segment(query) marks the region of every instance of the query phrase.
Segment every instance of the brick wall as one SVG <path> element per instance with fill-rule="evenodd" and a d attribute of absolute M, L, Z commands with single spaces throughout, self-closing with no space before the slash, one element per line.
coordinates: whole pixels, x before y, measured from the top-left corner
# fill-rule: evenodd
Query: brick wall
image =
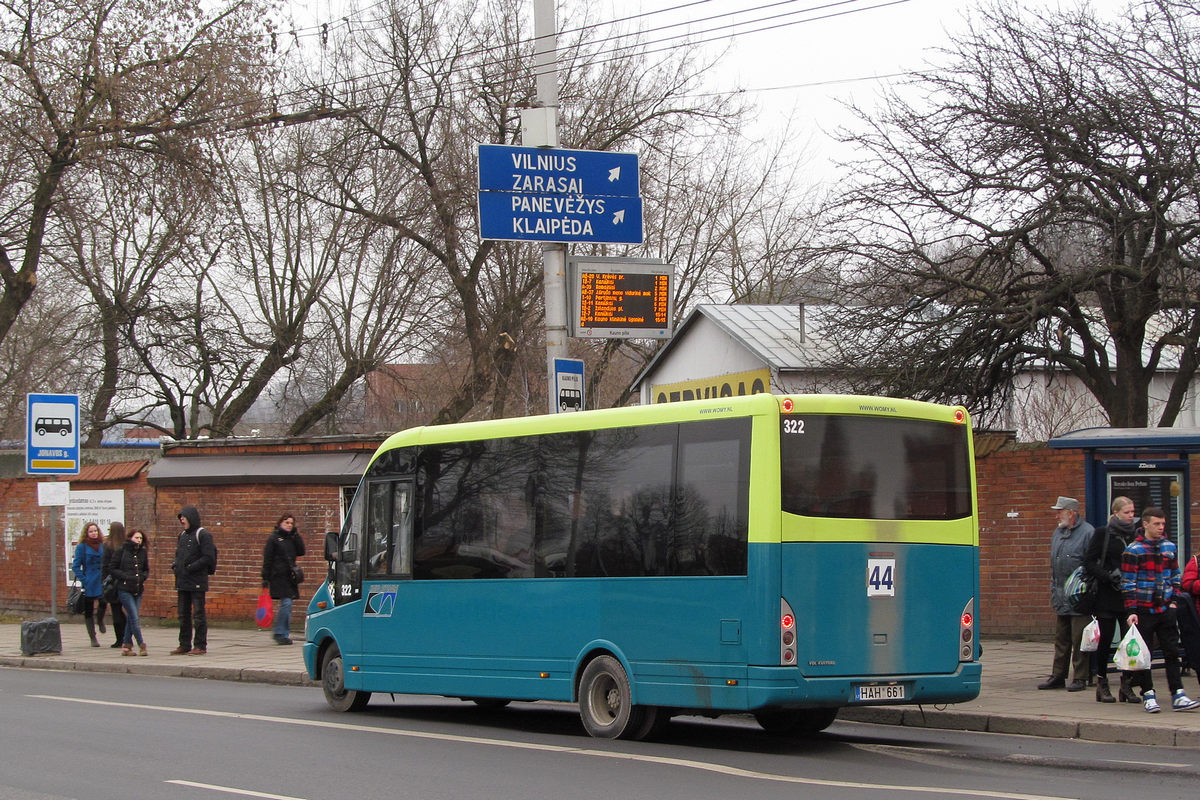
<path fill-rule="evenodd" d="M 1076 497 L 1085 508 L 1085 455 L 1079 450 L 1053 450 L 1040 446 L 1017 446 L 976 459 L 980 517 L 981 567 L 981 630 L 992 635 L 1045 635 L 1053 632 L 1055 618 L 1049 603 L 1049 552 L 1051 535 L 1056 525 L 1055 512 L 1050 509 L 1059 495 Z M 1194 498 L 1200 491 L 1200 457 L 1189 460 L 1190 485 Z M 1200 503 L 1192 502 L 1190 527 L 1193 532 L 1200 531 Z M 1145 454 L 1105 454 L 1106 459 L 1145 459 Z M 1185 550 L 1191 542 L 1180 542 L 1181 563 L 1190 553 Z M 1087 520 L 1096 526 L 1107 523 L 1107 516 Z"/>
<path fill-rule="evenodd" d="M 977 479 L 979 486 L 981 593 L 981 630 L 992 635 L 1032 635 L 1053 633 L 1055 617 L 1049 605 L 1049 552 L 1051 535 L 1056 525 L 1056 512 L 1049 510 L 1060 494 L 1075 497 L 1085 504 L 1083 455 L 1079 452 L 1038 447 L 1003 450 L 977 460 Z"/>
<path fill-rule="evenodd" d="M 175 619 L 176 613 L 171 562 L 181 506 L 196 505 L 205 526 L 213 533 L 221 554 L 218 573 L 212 577 L 208 600 L 210 617 L 216 621 L 251 622 L 259 591 L 262 549 L 276 519 L 283 513 L 294 514 L 308 552 L 300 561 L 309 579 L 301 590 L 306 596 L 324 575 L 323 533 L 338 529 L 341 486 L 306 484 L 270 484 L 188 487 L 150 487 L 144 474 L 127 481 L 71 484 L 78 489 L 125 489 L 127 527 L 143 527 L 150 537 L 151 575 L 142 609 L 147 618 Z M 1012 446 L 978 457 L 981 558 L 980 623 L 984 634 L 1047 636 L 1055 623 L 1049 604 L 1049 544 L 1056 517 L 1049 508 L 1060 493 L 1084 501 L 1084 455 L 1078 451 L 1054 450 L 1039 446 Z M 36 478 L 0 479 L 0 609 L 31 615 L 45 614 L 48 604 L 50 509 L 37 506 Z M 1200 459 L 1191 460 L 1191 485 L 1200 491 Z M 208 448 L 190 447 L 187 452 L 230 454 L 230 449 L 214 444 Z M 67 589 L 60 564 L 58 594 L 60 608 L 65 602 Z M 55 509 L 54 528 L 57 542 L 63 533 L 61 509 Z M 1200 531 L 1200 504 L 1193 504 L 1191 529 Z M 238 445 L 248 458 L 263 450 Z"/>

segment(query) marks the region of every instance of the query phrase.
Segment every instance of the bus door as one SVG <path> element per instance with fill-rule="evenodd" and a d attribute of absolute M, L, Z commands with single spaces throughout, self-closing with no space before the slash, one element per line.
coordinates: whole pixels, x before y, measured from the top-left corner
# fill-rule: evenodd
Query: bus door
<path fill-rule="evenodd" d="M 363 581 L 364 602 L 362 610 L 364 651 L 371 654 L 363 660 L 366 665 L 388 649 L 395 633 L 393 619 L 401 616 L 404 609 L 402 588 L 409 586 L 412 572 L 413 504 L 413 483 L 411 479 L 384 477 L 367 483 L 366 524 Z"/>

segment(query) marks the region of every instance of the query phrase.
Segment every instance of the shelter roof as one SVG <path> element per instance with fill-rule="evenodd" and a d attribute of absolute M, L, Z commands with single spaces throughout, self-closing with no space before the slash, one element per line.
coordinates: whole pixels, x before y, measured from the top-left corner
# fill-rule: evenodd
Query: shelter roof
<path fill-rule="evenodd" d="M 146 481 L 153 486 L 188 485 L 223 485 L 249 483 L 282 484 L 318 484 L 357 485 L 373 454 L 368 452 L 312 452 L 267 455 L 252 453 L 237 455 L 184 455 L 163 458 L 153 465 Z"/>
<path fill-rule="evenodd" d="M 1072 431 L 1053 438 L 1047 443 L 1050 448 L 1100 450 L 1130 452 L 1141 451 L 1200 452 L 1200 428 L 1166 428 L 1162 427 L 1148 428 L 1126 428 L 1096 427 Z"/>

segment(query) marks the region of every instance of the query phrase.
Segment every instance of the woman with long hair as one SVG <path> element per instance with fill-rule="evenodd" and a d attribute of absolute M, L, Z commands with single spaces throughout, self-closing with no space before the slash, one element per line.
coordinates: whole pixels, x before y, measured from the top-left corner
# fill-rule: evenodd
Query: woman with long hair
<path fill-rule="evenodd" d="M 113 556 L 120 551 L 126 540 L 125 526 L 119 521 L 110 522 L 108 535 L 104 545 L 102 568 L 102 577 L 107 577 Z M 119 601 L 111 604 L 113 626 L 115 637 L 115 642 L 109 646 L 114 649 L 122 646 L 125 629 L 125 616 Z"/>
<path fill-rule="evenodd" d="M 75 577 L 83 587 L 85 598 L 84 613 L 86 627 L 92 647 L 100 647 L 96 634 L 94 618 L 96 602 L 101 596 L 103 547 L 102 535 L 98 524 L 94 522 L 86 522 L 83 527 L 81 537 L 75 548 L 71 568 Z"/>
<path fill-rule="evenodd" d="M 125 630 L 122 645 L 122 656 L 133 656 L 132 643 L 136 637 L 141 657 L 148 655 L 139 620 L 139 611 L 145 582 L 149 574 L 149 561 L 144 532 L 138 528 L 129 532 L 126 542 L 114 556 L 110 566 L 110 572 L 117 580 L 118 596 L 126 618 Z"/>

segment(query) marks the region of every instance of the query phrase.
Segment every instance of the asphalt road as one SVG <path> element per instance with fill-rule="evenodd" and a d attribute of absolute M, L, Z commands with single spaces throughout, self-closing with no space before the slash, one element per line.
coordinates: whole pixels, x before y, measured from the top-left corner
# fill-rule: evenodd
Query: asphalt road
<path fill-rule="evenodd" d="M 1200 781 L 1200 753 L 1193 749 L 1136 746 L 839 722 L 817 737 L 790 740 L 771 737 L 749 719 L 675 719 L 664 741 L 646 743 L 597 740 L 585 735 L 573 705 L 516 704 L 499 711 L 485 711 L 461 701 L 423 697 L 375 697 L 363 714 L 336 714 L 327 708 L 319 689 L 204 680 L 1 668 L 0 673 L 0 798 L 39 798 L 217 800 L 234 797 L 289 798 L 554 800 L 787 798 L 1064 798 L 1195 798 Z"/>

